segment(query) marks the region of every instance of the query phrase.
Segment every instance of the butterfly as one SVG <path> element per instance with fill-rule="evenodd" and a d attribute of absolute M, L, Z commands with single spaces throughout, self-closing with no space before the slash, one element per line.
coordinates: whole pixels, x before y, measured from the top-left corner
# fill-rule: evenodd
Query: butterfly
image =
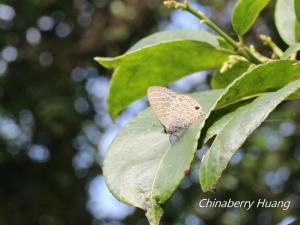
<path fill-rule="evenodd" d="M 193 123 L 199 119 L 203 114 L 203 110 L 200 104 L 195 100 L 191 97 L 183 94 L 179 94 L 167 88 L 158 86 L 150 86 L 147 91 L 147 96 L 152 110 L 164 128 L 164 133 L 169 135 L 169 139 L 171 144 L 175 144 L 180 138 L 183 134 L 186 129 Z"/>

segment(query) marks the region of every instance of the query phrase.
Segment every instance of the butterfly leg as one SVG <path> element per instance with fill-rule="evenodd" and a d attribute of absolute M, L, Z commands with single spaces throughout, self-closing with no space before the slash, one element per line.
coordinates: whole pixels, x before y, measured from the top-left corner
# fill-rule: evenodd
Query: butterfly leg
<path fill-rule="evenodd" d="M 168 133 L 165 127 L 163 127 L 162 133 L 167 134 L 168 134 Z"/>

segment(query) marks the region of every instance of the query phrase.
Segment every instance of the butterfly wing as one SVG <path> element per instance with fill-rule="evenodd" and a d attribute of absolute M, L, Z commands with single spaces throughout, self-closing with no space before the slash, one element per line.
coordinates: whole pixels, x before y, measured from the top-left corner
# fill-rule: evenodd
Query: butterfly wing
<path fill-rule="evenodd" d="M 173 99 L 177 98 L 177 93 L 174 92 L 164 87 L 153 86 L 148 88 L 147 94 L 150 105 L 152 110 L 162 124 L 166 129 L 168 131 L 170 128 L 173 122 L 172 113 L 172 105 Z"/>
<path fill-rule="evenodd" d="M 198 119 L 200 118 L 203 113 L 202 109 L 198 102 L 191 97 L 186 95 L 178 94 L 168 89 L 163 87 L 154 86 L 148 88 L 148 97 L 151 107 L 153 111 L 169 133 L 177 132 L 178 130 L 186 128 Z"/>
<path fill-rule="evenodd" d="M 176 98 L 173 101 L 172 105 L 173 109 L 172 108 L 173 115 L 174 113 L 173 118 L 176 118 L 176 121 L 174 121 L 174 124 L 178 123 L 183 127 L 187 128 L 189 126 L 197 120 L 203 115 L 203 110 L 200 104 L 195 100 L 191 97 L 186 95 L 178 94 Z"/>

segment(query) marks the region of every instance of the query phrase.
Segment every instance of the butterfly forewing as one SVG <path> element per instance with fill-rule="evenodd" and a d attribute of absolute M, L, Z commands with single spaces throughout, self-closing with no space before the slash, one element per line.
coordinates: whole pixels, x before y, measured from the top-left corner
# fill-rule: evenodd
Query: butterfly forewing
<path fill-rule="evenodd" d="M 169 129 L 172 124 L 173 119 L 172 117 L 173 103 L 173 99 L 177 97 L 176 93 L 166 88 L 158 87 L 153 86 L 155 87 L 152 87 L 148 88 L 148 92 L 147 94 L 149 102 L 153 111 L 159 120 L 167 130 Z"/>

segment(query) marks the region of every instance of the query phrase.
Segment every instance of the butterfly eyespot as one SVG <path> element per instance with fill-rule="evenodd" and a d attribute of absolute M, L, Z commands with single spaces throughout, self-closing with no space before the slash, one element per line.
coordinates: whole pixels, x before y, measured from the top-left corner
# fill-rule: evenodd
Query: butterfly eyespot
<path fill-rule="evenodd" d="M 201 108 L 198 106 L 196 106 L 195 109 L 198 110 Z"/>

